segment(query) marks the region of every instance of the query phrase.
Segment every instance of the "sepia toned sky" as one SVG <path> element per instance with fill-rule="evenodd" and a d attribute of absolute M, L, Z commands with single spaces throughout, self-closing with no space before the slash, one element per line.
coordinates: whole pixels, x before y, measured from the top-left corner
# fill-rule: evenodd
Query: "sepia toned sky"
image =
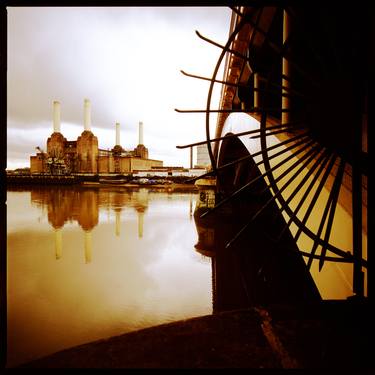
<path fill-rule="evenodd" d="M 164 160 L 164 165 L 190 166 L 190 150 L 178 150 L 175 146 L 205 139 L 205 114 L 179 114 L 173 109 L 206 109 L 209 82 L 183 76 L 180 70 L 210 78 L 222 50 L 198 38 L 195 30 L 224 46 L 228 37 L 231 11 L 228 7 L 8 7 L 7 136 L 7 168 L 29 167 L 29 156 L 36 153 L 37 145 L 46 151 L 46 140 L 52 132 L 52 102 L 57 99 L 61 104 L 61 132 L 69 140 L 76 140 L 83 130 L 83 105 L 85 97 L 91 100 L 91 130 L 99 139 L 99 148 L 112 148 L 115 143 L 115 122 L 121 122 L 121 144 L 126 150 L 133 149 L 138 143 L 138 121 L 144 121 L 144 144 L 149 150 L 149 158 Z M 221 86 L 215 85 L 211 108 L 217 108 Z M 212 131 L 216 123 L 216 116 L 212 115 L 210 122 Z M 222 76 L 222 66 L 217 77 Z"/>

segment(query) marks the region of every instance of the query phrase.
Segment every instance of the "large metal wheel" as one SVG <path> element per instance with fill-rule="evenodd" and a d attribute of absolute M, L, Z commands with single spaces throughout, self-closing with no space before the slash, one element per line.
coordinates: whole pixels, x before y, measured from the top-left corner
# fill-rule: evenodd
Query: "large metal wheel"
<path fill-rule="evenodd" d="M 211 174 L 216 176 L 220 201 L 206 215 L 238 199 L 243 199 L 257 188 L 257 177 L 253 178 L 250 169 L 261 165 L 261 175 L 272 195 L 257 212 L 251 212 L 247 222 L 226 245 L 231 247 L 271 205 L 276 204 L 285 221 L 284 228 L 277 234 L 269 232 L 276 244 L 294 227 L 293 237 L 297 245 L 301 235 L 310 240 L 309 248 L 299 248 L 308 268 L 317 260 L 320 271 L 327 261 L 352 264 L 353 270 L 353 294 L 360 297 L 366 295 L 367 259 L 367 134 L 368 62 L 369 46 L 365 9 L 327 5 L 323 7 L 313 6 L 272 7 L 232 7 L 235 22 L 225 46 L 221 46 L 197 33 L 204 40 L 218 46 L 222 51 L 211 78 L 192 76 L 210 81 L 206 110 L 184 111 L 206 113 L 206 141 L 212 165 Z M 259 120 L 259 128 L 236 134 L 223 134 L 219 124 L 215 138 L 210 135 L 210 115 L 215 111 L 225 119 L 229 113 L 244 112 Z M 337 211 L 343 209 L 350 215 L 352 240 L 350 246 L 334 243 L 331 234 L 338 231 Z M 260 151 L 248 155 L 239 147 L 225 147 L 230 140 L 246 134 L 259 139 Z M 212 108 L 211 100 L 214 84 L 223 86 L 230 95 L 222 99 L 220 109 Z M 226 56 L 236 74 L 228 73 L 223 81 L 216 76 Z M 309 224 L 312 217 L 319 218 L 317 225 Z M 230 155 L 225 155 L 225 149 L 231 149 Z"/>

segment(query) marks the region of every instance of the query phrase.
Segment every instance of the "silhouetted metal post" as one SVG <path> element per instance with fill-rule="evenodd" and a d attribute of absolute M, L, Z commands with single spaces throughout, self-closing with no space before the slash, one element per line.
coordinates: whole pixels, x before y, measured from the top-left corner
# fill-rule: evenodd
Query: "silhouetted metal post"
<path fill-rule="evenodd" d="M 286 87 L 287 89 L 282 89 L 282 94 L 288 94 L 288 89 L 290 87 L 290 75 L 289 62 L 284 56 L 282 59 L 282 75 L 288 78 L 286 79 L 282 78 L 282 86 Z M 287 40 L 290 30 L 290 22 L 289 17 L 286 11 L 284 9 L 283 18 L 283 44 Z M 290 100 L 288 96 L 282 96 L 282 109 L 290 109 Z M 282 112 L 281 117 L 282 115 L 281 122 L 282 124 L 289 123 L 290 119 L 289 112 Z"/>

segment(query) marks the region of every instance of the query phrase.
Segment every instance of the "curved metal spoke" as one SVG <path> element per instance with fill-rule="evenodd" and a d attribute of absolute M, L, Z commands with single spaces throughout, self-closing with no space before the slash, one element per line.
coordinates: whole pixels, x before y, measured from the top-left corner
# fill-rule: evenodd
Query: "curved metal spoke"
<path fill-rule="evenodd" d="M 251 107 L 253 108 L 243 109 L 222 109 L 210 110 L 212 109 L 206 110 L 203 109 L 199 110 L 181 110 L 176 108 L 175 111 L 181 113 L 206 113 L 206 115 L 210 113 L 232 113 L 239 112 L 256 113 L 260 113 L 272 111 L 288 112 L 292 112 L 292 110 L 284 108 L 283 109 L 277 108 L 267 108 Z"/>
<path fill-rule="evenodd" d="M 275 170 L 279 168 L 285 163 L 290 160 L 296 155 L 302 152 L 307 148 L 312 146 L 315 142 L 316 141 L 309 141 L 307 144 L 298 150 L 293 154 L 283 160 L 273 167 L 269 169 L 264 173 L 258 176 L 247 183 L 239 189 L 237 190 L 229 196 L 220 201 L 219 203 L 209 210 L 204 213 L 200 216 L 202 218 L 208 215 L 216 210 L 224 204 L 228 203 L 232 199 L 239 194 L 244 192 L 256 182 L 263 178 L 270 172 Z M 260 162 L 258 163 L 263 163 L 263 160 Z"/>
<path fill-rule="evenodd" d="M 179 71 L 186 76 L 193 78 L 204 80 L 225 85 L 240 88 L 238 87 L 250 89 L 255 92 L 268 92 L 272 94 L 280 94 L 279 92 L 275 90 L 271 90 L 267 91 L 265 89 L 253 87 L 253 85 L 249 84 L 234 83 L 234 82 L 218 80 L 217 79 L 213 80 L 210 78 L 192 74 L 186 72 L 182 70 Z M 276 87 L 280 88 L 284 88 L 285 90 L 289 89 L 292 93 L 281 93 L 281 96 L 288 97 L 293 97 L 297 96 L 299 97 L 303 96 L 303 95 L 294 90 L 282 85 L 276 85 Z M 258 76 L 258 77 L 261 81 L 263 78 L 262 76 Z M 254 73 L 252 73 L 249 77 L 253 77 Z"/>
<path fill-rule="evenodd" d="M 252 217 L 229 242 L 224 246 L 227 248 L 231 247 L 240 237 L 246 230 L 259 216 L 269 205 L 277 199 L 280 195 L 289 185 L 302 171 L 314 158 L 321 150 L 323 148 L 318 146 L 316 149 L 312 149 L 302 157 L 299 161 L 295 163 L 285 171 L 283 177 L 296 167 L 304 159 L 310 156 L 300 167 L 290 179 L 284 184 L 282 188 L 267 201 Z M 265 192 L 268 190 L 263 190 L 260 194 Z M 280 179 L 282 178 L 280 175 Z"/>
<path fill-rule="evenodd" d="M 271 157 L 275 157 L 285 153 L 301 144 L 305 143 L 308 139 L 309 131 L 304 133 L 269 147 L 268 150 L 269 151 L 279 148 L 289 143 L 294 142 L 300 139 L 303 139 L 303 141 L 292 145 L 286 148 L 280 152 Z M 260 151 L 253 154 L 248 155 L 237 159 L 233 161 L 217 167 L 218 171 L 235 165 L 243 161 L 248 160 L 257 156 L 261 155 L 262 151 Z M 214 175 L 213 170 L 202 175 L 195 177 L 186 181 L 190 182 L 195 181 L 199 179 L 203 178 Z"/>
<path fill-rule="evenodd" d="M 313 179 L 307 188 L 304 194 L 300 200 L 292 215 L 280 233 L 277 240 L 279 242 L 293 221 L 293 220 L 297 215 L 299 211 L 316 182 L 323 171 L 326 165 L 331 157 L 327 151 L 322 157 L 324 160 L 316 174 L 315 174 Z M 309 172 L 301 182 L 301 183 L 295 190 L 281 206 L 280 212 L 282 212 L 289 204 L 296 194 L 304 185 L 309 177 L 313 173 L 314 169 L 312 168 Z M 317 162 L 316 166 L 319 164 Z"/>
<path fill-rule="evenodd" d="M 238 137 L 250 134 L 259 133 L 261 129 L 255 129 L 253 130 L 247 131 L 234 134 L 232 134 L 221 137 L 214 138 L 209 140 L 209 142 L 216 142 L 222 140 L 235 137 Z M 199 141 L 201 142 L 192 143 L 192 144 L 176 146 L 176 148 L 177 148 L 181 149 L 199 145 L 206 144 L 208 143 L 208 141 Z M 276 125 L 268 127 L 269 130 L 275 129 L 278 129 L 286 127 L 288 128 L 293 126 L 293 123 L 288 123 L 284 124 Z"/>
<path fill-rule="evenodd" d="M 337 174 L 334 183 L 331 193 L 330 211 L 327 225 L 324 240 L 324 242 L 328 243 L 330 236 L 334 217 L 341 185 L 342 180 L 346 163 L 341 159 Z M 322 246 L 321 255 L 319 262 L 319 272 L 323 266 L 327 248 L 326 246 Z"/>
<path fill-rule="evenodd" d="M 334 207 L 336 206 L 339 190 L 343 174 L 343 170 L 345 165 L 341 158 L 339 169 L 337 174 L 332 188 L 329 195 L 320 223 L 313 246 L 311 250 L 311 254 L 315 254 L 318 244 L 317 238 L 320 238 L 324 227 L 326 223 L 327 217 L 330 211 L 332 212 L 331 208 L 334 202 Z M 326 233 L 324 240 L 326 242 L 329 238 L 331 226 L 329 221 L 333 221 L 333 216 L 329 214 L 329 220 L 327 224 Z M 311 257 L 308 261 L 307 266 L 309 268 L 311 267 L 312 259 Z M 319 268 L 320 270 L 322 265 L 320 261 Z M 325 249 L 325 246 L 322 247 Z M 333 213 L 334 215 L 334 208 Z"/>
<path fill-rule="evenodd" d="M 332 157 L 328 166 L 326 170 L 312 199 L 311 200 L 310 204 L 306 211 L 301 223 L 303 225 L 300 225 L 298 230 L 295 236 L 294 235 L 295 242 L 297 242 L 299 237 L 300 236 L 313 209 L 315 205 L 319 198 L 319 196 L 325 184 L 328 177 L 332 170 L 337 157 L 338 156 L 332 156 Z"/>

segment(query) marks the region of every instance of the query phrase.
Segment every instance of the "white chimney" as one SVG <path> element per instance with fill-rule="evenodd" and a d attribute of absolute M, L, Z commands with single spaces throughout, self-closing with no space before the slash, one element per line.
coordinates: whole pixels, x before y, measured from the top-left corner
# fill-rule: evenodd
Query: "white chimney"
<path fill-rule="evenodd" d="M 54 101 L 53 104 L 53 131 L 59 133 L 60 133 L 60 102 L 56 101 Z"/>
<path fill-rule="evenodd" d="M 143 122 L 139 122 L 139 145 L 143 145 Z"/>
<path fill-rule="evenodd" d="M 89 99 L 85 99 L 84 102 L 84 130 L 91 131 L 91 104 Z"/>
<path fill-rule="evenodd" d="M 115 145 L 120 145 L 120 123 L 116 122 L 116 141 Z"/>

